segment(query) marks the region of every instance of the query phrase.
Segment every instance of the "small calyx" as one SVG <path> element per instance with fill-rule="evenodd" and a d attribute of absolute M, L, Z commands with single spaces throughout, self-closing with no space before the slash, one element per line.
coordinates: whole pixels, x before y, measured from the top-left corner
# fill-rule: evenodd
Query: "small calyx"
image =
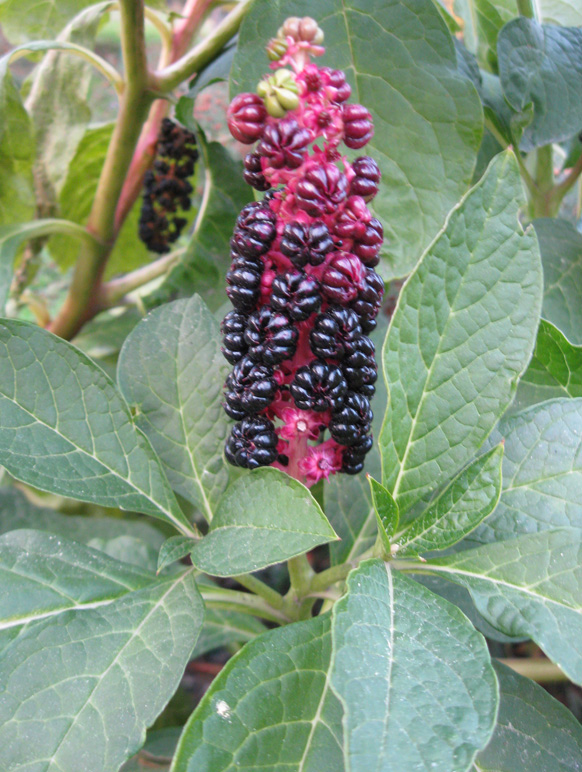
<path fill-rule="evenodd" d="M 227 294 L 235 308 L 222 320 L 223 354 L 234 368 L 225 381 L 224 409 L 235 422 L 224 452 L 229 463 L 248 469 L 271 464 L 311 485 L 336 473 L 359 474 L 372 444 L 370 403 L 378 376 L 374 345 L 368 335 L 374 328 L 384 292 L 384 282 L 374 270 L 379 261 L 384 229 L 366 205 L 379 191 L 380 171 L 375 159 L 363 154 L 350 163 L 340 149 L 341 141 L 350 148 L 361 148 L 373 135 L 371 115 L 364 106 L 349 103 L 351 88 L 343 72 L 309 62 L 309 57 L 322 55 L 323 32 L 312 18 L 288 18 L 267 47 L 271 70 L 259 83 L 255 94 L 241 94 L 232 101 L 227 116 L 233 137 L 252 145 L 244 160 L 244 180 L 263 195 L 262 201 L 246 205 L 237 219 L 230 245 L 232 262 L 227 277 Z"/>

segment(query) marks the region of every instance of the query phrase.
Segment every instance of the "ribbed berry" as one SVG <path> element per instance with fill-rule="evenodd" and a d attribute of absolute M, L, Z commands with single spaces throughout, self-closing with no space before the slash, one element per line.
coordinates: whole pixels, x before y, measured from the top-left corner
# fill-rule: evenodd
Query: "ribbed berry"
<path fill-rule="evenodd" d="M 263 99 L 254 93 L 244 93 L 235 97 L 230 104 L 227 111 L 227 124 L 233 137 L 244 144 L 251 144 L 261 137 L 264 129 L 267 113 Z"/>
<path fill-rule="evenodd" d="M 225 447 L 225 456 L 230 463 L 236 466 L 251 469 L 271 464 L 278 456 L 277 447 L 278 440 L 272 421 L 260 416 L 249 416 L 234 425 Z"/>
<path fill-rule="evenodd" d="M 362 395 L 352 391 L 348 391 L 340 408 L 334 410 L 329 425 L 329 430 L 332 438 L 342 445 L 353 445 L 365 434 L 369 431 L 373 416 L 368 399 Z"/>
<path fill-rule="evenodd" d="M 269 249 L 276 235 L 276 215 L 267 204 L 260 202 L 254 202 L 245 206 L 237 219 L 231 243 L 231 247 L 239 254 L 246 257 L 256 257 L 266 253 Z"/>
<path fill-rule="evenodd" d="M 225 395 L 224 408 L 228 415 L 236 420 L 240 420 L 247 414 L 257 413 L 269 406 L 273 400 L 278 390 L 278 384 L 273 375 L 273 368 L 267 365 L 258 364 L 246 355 L 234 368 L 227 378 L 225 384 Z"/>
<path fill-rule="evenodd" d="M 354 253 L 359 257 L 366 266 L 373 267 L 379 263 L 379 256 L 380 250 L 383 240 L 383 226 L 377 218 L 373 218 L 366 224 L 364 234 L 355 241 L 352 248 Z"/>
<path fill-rule="evenodd" d="M 324 261 L 327 254 L 335 247 L 326 224 L 320 221 L 316 221 L 308 225 L 301 222 L 291 222 L 286 224 L 281 238 L 280 247 L 281 252 L 290 259 L 296 267 L 302 268 L 307 264 L 315 266 L 319 265 Z"/>
<path fill-rule="evenodd" d="M 333 359 L 342 360 L 351 343 L 361 336 L 361 328 L 358 315 L 351 309 L 338 306 L 330 306 L 325 313 L 320 314 L 315 318 L 313 328 L 310 332 L 310 348 L 316 356 L 323 359 Z"/>
<path fill-rule="evenodd" d="M 365 273 L 365 269 L 359 258 L 349 253 L 337 252 L 333 256 L 329 263 L 326 267 L 321 279 L 322 291 L 326 299 L 334 303 L 344 305 L 358 298 L 360 289 L 363 285 Z"/>
<path fill-rule="evenodd" d="M 302 273 L 286 273 L 275 277 L 272 284 L 271 305 L 274 309 L 285 312 L 295 321 L 304 321 L 313 313 L 319 310 L 322 301 L 319 284 L 315 279 Z"/>
<path fill-rule="evenodd" d="M 248 353 L 253 360 L 271 365 L 277 364 L 294 356 L 297 344 L 298 331 L 292 324 L 288 316 L 280 312 L 275 311 L 267 306 L 264 306 L 249 317 L 245 334 L 245 340 L 249 346 Z"/>
<path fill-rule="evenodd" d="M 234 310 L 227 313 L 221 324 L 221 330 L 223 334 L 223 344 L 221 349 L 224 356 L 230 364 L 237 364 L 247 352 L 248 346 L 244 338 L 244 330 L 245 332 L 248 316 L 238 311 Z"/>
<path fill-rule="evenodd" d="M 325 89 L 329 99 L 333 103 L 341 103 L 346 101 L 351 96 L 351 88 L 347 82 L 344 72 L 340 70 L 332 70 L 329 68 L 321 68 L 327 74 L 328 80 L 328 84 Z"/>
<path fill-rule="evenodd" d="M 261 272 L 250 267 L 242 267 L 235 261 L 232 268 L 226 275 L 227 286 L 226 291 L 227 295 L 235 308 L 240 311 L 252 311 L 255 307 L 259 296 L 260 290 Z"/>
<path fill-rule="evenodd" d="M 262 192 L 269 190 L 272 186 L 267 180 L 262 170 L 261 157 L 258 153 L 254 152 L 246 155 L 243 163 L 244 167 L 243 179 L 255 189 Z"/>
<path fill-rule="evenodd" d="M 313 410 L 317 412 L 321 412 L 339 407 L 343 404 L 344 395 L 347 390 L 347 383 L 339 367 L 315 359 L 310 365 L 299 367 L 290 386 L 290 391 L 296 405 L 303 410 Z"/>
<path fill-rule="evenodd" d="M 344 142 L 346 146 L 352 149 L 358 149 L 364 146 L 372 137 L 374 132 L 371 115 L 367 109 L 361 105 L 355 104 L 344 105 L 343 111 L 344 131 Z"/>
<path fill-rule="evenodd" d="M 293 117 L 282 118 L 278 123 L 269 124 L 265 129 L 260 143 L 257 148 L 258 154 L 267 160 L 268 166 L 277 169 L 285 167 L 293 169 L 301 166 L 308 146 L 312 138 L 311 133 L 308 129 L 301 127 Z"/>
<path fill-rule="evenodd" d="M 325 163 L 317 167 L 310 169 L 298 183 L 295 190 L 297 205 L 313 217 L 319 217 L 325 214 L 333 214 L 337 209 L 338 205 L 343 202 L 347 194 L 347 179 L 334 163 Z"/>
<path fill-rule="evenodd" d="M 378 165 L 375 160 L 368 156 L 361 156 L 356 158 L 352 165 L 352 169 L 355 174 L 350 183 L 349 194 L 360 196 L 369 202 L 378 192 L 381 175 Z"/>
<path fill-rule="evenodd" d="M 373 446 L 373 436 L 371 434 L 362 436 L 354 445 L 345 448 L 342 459 L 342 467 L 341 471 L 346 474 L 355 475 L 363 470 L 365 456 Z"/>
<path fill-rule="evenodd" d="M 366 268 L 364 277 L 356 299 L 352 304 L 352 308 L 359 314 L 361 321 L 363 331 L 367 333 L 373 330 L 376 326 L 375 319 L 379 310 L 384 291 L 384 284 L 382 278 L 371 268 Z"/>
<path fill-rule="evenodd" d="M 375 347 L 371 339 L 364 335 L 362 335 L 351 341 L 342 364 L 342 370 L 351 390 L 356 391 L 369 399 L 375 394 L 375 383 L 377 379 L 377 366 L 375 360 Z"/>
<path fill-rule="evenodd" d="M 350 196 L 347 200 L 342 210 L 335 219 L 334 233 L 342 239 L 352 239 L 357 240 L 364 236 L 367 222 L 371 219 L 371 214 L 362 197 L 358 196 Z"/>

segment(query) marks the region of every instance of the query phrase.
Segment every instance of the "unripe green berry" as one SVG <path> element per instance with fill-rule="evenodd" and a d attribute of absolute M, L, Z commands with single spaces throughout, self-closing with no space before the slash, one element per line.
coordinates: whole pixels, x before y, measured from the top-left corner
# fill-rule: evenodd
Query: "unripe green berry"
<path fill-rule="evenodd" d="M 287 111 L 294 109 L 299 106 L 299 87 L 292 72 L 284 68 L 276 71 L 275 74 L 267 79 L 260 81 L 257 87 L 257 92 L 265 101 L 265 106 L 270 116 L 278 118 L 283 117 Z"/>
<path fill-rule="evenodd" d="M 267 53 L 268 57 L 271 61 L 278 61 L 286 53 L 288 46 L 285 40 L 282 40 L 278 38 L 272 38 L 266 48 Z"/>

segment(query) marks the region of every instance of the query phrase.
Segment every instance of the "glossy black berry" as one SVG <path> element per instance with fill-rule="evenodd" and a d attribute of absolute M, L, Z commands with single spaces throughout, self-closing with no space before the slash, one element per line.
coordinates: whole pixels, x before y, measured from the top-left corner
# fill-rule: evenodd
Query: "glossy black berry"
<path fill-rule="evenodd" d="M 366 225 L 364 233 L 354 243 L 352 248 L 354 253 L 359 257 L 366 266 L 373 267 L 379 263 L 379 256 L 380 250 L 383 240 L 383 226 L 377 218 L 372 218 Z"/>
<path fill-rule="evenodd" d="M 375 346 L 368 336 L 363 335 L 351 342 L 349 349 L 342 363 L 342 370 L 351 390 L 356 391 L 369 399 L 375 394 L 375 383 L 377 379 L 377 367 L 375 359 Z"/>
<path fill-rule="evenodd" d="M 235 308 L 240 311 L 252 311 L 256 306 L 260 291 L 261 272 L 250 267 L 237 265 L 236 260 L 231 269 L 226 276 L 227 286 L 226 291 L 227 295 Z"/>
<path fill-rule="evenodd" d="M 347 388 L 347 383 L 339 367 L 334 365 L 325 363 L 319 360 L 315 360 L 308 365 L 298 368 L 293 381 L 290 386 L 290 391 L 297 407 L 306 410 L 313 410 L 317 412 L 322 412 L 326 410 L 341 407 Z"/>
<path fill-rule="evenodd" d="M 342 472 L 348 474 L 353 475 L 357 474 L 363 470 L 365 456 L 373 446 L 373 436 L 371 434 L 362 436 L 354 445 L 345 448 L 342 459 Z"/>
<path fill-rule="evenodd" d="M 325 313 L 320 314 L 315 318 L 313 328 L 310 332 L 310 347 L 314 354 L 320 358 L 342 360 L 348 346 L 356 339 L 361 336 L 362 332 L 358 316 L 353 310 L 339 306 L 330 306 Z"/>
<path fill-rule="evenodd" d="M 324 261 L 327 254 L 335 247 L 327 226 L 322 222 L 316 221 L 308 225 L 300 222 L 291 222 L 286 224 L 281 238 L 280 249 L 282 253 L 290 259 L 297 268 L 302 268 L 307 264 L 315 266 L 320 265 Z"/>
<path fill-rule="evenodd" d="M 355 195 L 360 196 L 367 201 L 371 200 L 378 192 L 381 175 L 378 165 L 375 160 L 367 156 L 362 156 L 355 159 L 352 165 L 352 169 L 355 174 L 350 183 L 350 195 Z"/>
<path fill-rule="evenodd" d="M 240 255 L 246 257 L 257 257 L 266 253 L 269 249 L 276 235 L 276 216 L 269 206 L 261 202 L 254 202 L 245 206 L 238 217 L 231 242 L 232 249 Z"/>
<path fill-rule="evenodd" d="M 267 306 L 264 306 L 249 317 L 245 334 L 245 339 L 248 345 L 249 356 L 254 360 L 265 364 L 274 365 L 294 356 L 297 344 L 298 331 L 292 324 L 288 316 Z"/>
<path fill-rule="evenodd" d="M 249 416 L 234 425 L 225 447 L 225 457 L 233 465 L 250 469 L 271 464 L 278 457 L 277 448 L 278 439 L 272 421 L 260 416 Z"/>
<path fill-rule="evenodd" d="M 369 431 L 373 417 L 369 401 L 366 397 L 350 390 L 345 396 L 343 404 L 339 409 L 334 410 L 329 426 L 330 435 L 341 445 L 353 445 L 365 434 Z"/>
<path fill-rule="evenodd" d="M 264 130 L 262 138 L 257 148 L 259 155 L 267 159 L 268 166 L 277 169 L 285 167 L 290 168 L 298 168 L 302 164 L 305 153 L 312 137 L 309 130 L 300 126 L 294 117 L 286 117 L 276 123 L 268 124 Z"/>
<path fill-rule="evenodd" d="M 235 310 L 228 313 L 224 318 L 221 324 L 221 330 L 223 334 L 223 344 L 221 349 L 224 356 L 230 364 L 235 364 L 240 361 L 246 353 L 248 346 L 244 338 L 244 334 L 247 322 L 247 315 Z"/>
<path fill-rule="evenodd" d="M 306 319 L 313 313 L 319 310 L 322 301 L 319 284 L 316 279 L 302 273 L 285 273 L 277 276 L 273 281 L 271 291 L 271 306 L 278 311 L 283 311 L 288 314 L 290 318 L 296 321 L 302 321 Z"/>
<path fill-rule="evenodd" d="M 371 268 L 367 268 L 356 299 L 352 304 L 352 307 L 360 317 L 363 331 L 367 333 L 373 330 L 376 326 L 375 318 L 379 311 L 384 291 L 384 283 L 380 276 Z"/>
<path fill-rule="evenodd" d="M 243 177 L 245 181 L 255 189 L 262 192 L 267 191 L 271 188 L 271 184 L 267 180 L 263 173 L 261 162 L 261 157 L 257 152 L 246 154 L 244 161 L 244 170 Z"/>
<path fill-rule="evenodd" d="M 277 393 L 278 385 L 273 375 L 273 368 L 267 365 L 257 364 L 246 355 L 234 368 L 227 378 L 225 384 L 225 393 L 224 408 L 227 414 L 236 420 L 240 420 L 247 414 L 257 413 L 269 406 Z"/>

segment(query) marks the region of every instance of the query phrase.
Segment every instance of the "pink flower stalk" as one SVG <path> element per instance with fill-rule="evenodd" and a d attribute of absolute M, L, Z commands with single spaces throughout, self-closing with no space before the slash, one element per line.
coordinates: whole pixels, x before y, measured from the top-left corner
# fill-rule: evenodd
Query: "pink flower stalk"
<path fill-rule="evenodd" d="M 247 205 L 240 214 L 231 241 L 232 266 L 227 276 L 227 293 L 234 307 L 222 321 L 223 353 L 234 368 L 226 380 L 224 408 L 236 422 L 224 450 L 229 463 L 247 468 L 274 464 L 310 486 L 336 472 L 358 474 L 372 445 L 370 400 L 374 394 L 377 375 L 374 346 L 367 334 L 373 329 L 385 286 L 375 271 L 383 238 L 382 226 L 365 204 L 379 192 L 380 172 L 374 159 L 362 155 L 350 163 L 340 150 L 341 143 L 354 150 L 363 147 L 374 134 L 370 113 L 361 105 L 347 103 L 351 90 L 343 72 L 310 63 L 310 56 L 323 54 L 323 34 L 313 19 L 288 19 L 267 48 L 274 72 L 259 83 L 256 94 L 238 94 L 227 111 L 230 131 L 241 142 L 258 145 L 245 157 L 245 181 L 265 194 L 262 201 Z"/>

